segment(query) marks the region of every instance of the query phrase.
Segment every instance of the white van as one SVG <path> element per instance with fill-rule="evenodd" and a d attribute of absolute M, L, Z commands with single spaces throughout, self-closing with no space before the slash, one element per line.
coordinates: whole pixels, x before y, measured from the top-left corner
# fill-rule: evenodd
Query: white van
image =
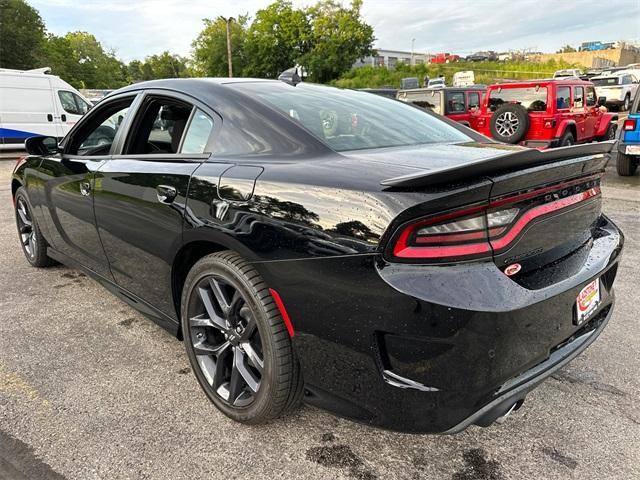
<path fill-rule="evenodd" d="M 47 74 L 50 70 L 48 67 L 39 69 L 23 71 L 7 69 L 0 69 L 0 149 L 12 149 L 23 148 L 26 138 L 41 135 L 62 138 L 78 120 L 90 107 L 90 103 L 74 88 L 56 76 Z"/>

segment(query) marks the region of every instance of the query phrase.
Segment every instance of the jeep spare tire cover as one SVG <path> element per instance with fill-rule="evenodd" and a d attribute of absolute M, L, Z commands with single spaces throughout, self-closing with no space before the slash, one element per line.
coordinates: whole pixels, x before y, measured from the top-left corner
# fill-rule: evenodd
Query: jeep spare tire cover
<path fill-rule="evenodd" d="M 511 103 L 503 105 L 496 110 L 490 120 L 490 131 L 493 138 L 502 142 L 514 144 L 520 142 L 525 136 L 530 126 L 530 119 L 527 110 L 520 104 Z"/>

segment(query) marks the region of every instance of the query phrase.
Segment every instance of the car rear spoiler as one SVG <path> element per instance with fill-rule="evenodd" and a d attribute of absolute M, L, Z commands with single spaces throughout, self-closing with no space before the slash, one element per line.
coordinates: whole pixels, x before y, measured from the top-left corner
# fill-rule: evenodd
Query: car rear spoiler
<path fill-rule="evenodd" d="M 420 172 L 383 180 L 380 185 L 395 188 L 410 188 L 434 186 L 439 184 L 454 182 L 480 176 L 484 176 L 531 167 L 573 158 L 600 155 L 609 155 L 616 141 L 610 141 L 550 149 L 542 151 L 535 149 L 526 149 L 514 151 L 473 162 L 448 168 Z"/>

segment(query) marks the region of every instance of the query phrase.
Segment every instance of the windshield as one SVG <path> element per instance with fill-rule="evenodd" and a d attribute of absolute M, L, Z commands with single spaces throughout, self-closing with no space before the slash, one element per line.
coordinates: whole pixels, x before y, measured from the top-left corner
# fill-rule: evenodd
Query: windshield
<path fill-rule="evenodd" d="M 502 105 L 506 103 L 517 103 L 526 108 L 529 112 L 536 111 L 546 111 L 547 107 L 547 87 L 526 87 L 509 88 L 499 87 L 490 91 L 489 98 L 489 110 L 494 111 Z"/>
<path fill-rule="evenodd" d="M 619 77 L 610 77 L 608 78 L 593 78 L 591 79 L 592 83 L 596 86 L 611 86 L 618 85 L 619 81 Z"/>
<path fill-rule="evenodd" d="M 455 143 L 471 141 L 471 138 L 431 114 L 398 101 L 363 92 L 312 85 L 299 84 L 295 87 L 283 83 L 279 84 L 274 82 L 269 84 L 259 83 L 235 83 L 234 87 L 261 99 L 302 125 L 335 151 L 342 151 L 439 143 Z"/>

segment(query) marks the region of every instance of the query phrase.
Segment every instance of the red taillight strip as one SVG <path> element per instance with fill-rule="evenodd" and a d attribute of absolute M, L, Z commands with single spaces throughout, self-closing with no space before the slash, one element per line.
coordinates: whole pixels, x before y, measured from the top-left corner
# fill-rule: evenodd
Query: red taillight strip
<path fill-rule="evenodd" d="M 490 247 L 488 243 L 472 244 L 451 246 L 435 247 L 418 247 L 406 246 L 400 249 L 394 246 L 394 256 L 402 258 L 433 258 L 456 257 L 486 253 L 490 253 Z"/>
<path fill-rule="evenodd" d="M 588 190 L 556 201 L 541 205 L 525 212 L 511 228 L 506 235 L 496 240 L 491 240 L 490 243 L 494 250 L 499 250 L 505 247 L 512 242 L 523 229 L 534 219 L 562 209 L 600 195 L 601 190 L 600 187 L 594 187 Z"/>
<path fill-rule="evenodd" d="M 272 296 L 281 315 L 290 337 L 293 337 L 295 333 L 293 326 L 287 311 L 278 292 L 270 288 L 269 290 Z"/>
<path fill-rule="evenodd" d="M 437 235 L 432 235 L 416 238 L 414 243 L 422 244 L 450 242 L 457 242 L 473 240 L 486 240 L 486 230 L 472 232 Z M 504 227 L 494 227 L 489 230 L 489 234 L 492 236 L 497 236 L 502 234 L 507 229 Z"/>
<path fill-rule="evenodd" d="M 636 119 L 626 119 L 623 124 L 623 131 L 631 131 L 635 130 L 636 126 Z"/>

